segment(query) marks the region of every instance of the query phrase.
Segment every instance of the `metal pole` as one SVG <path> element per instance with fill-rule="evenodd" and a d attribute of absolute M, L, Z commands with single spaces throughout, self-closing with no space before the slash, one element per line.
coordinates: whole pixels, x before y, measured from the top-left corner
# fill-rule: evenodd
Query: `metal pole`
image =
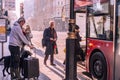
<path fill-rule="evenodd" d="M 3 42 L 2 41 L 1 46 L 2 56 L 3 58 L 3 56 L 4 50 L 3 52 L 4 48 L 3 50 L 4 46 Z M 1 6 L 0 16 L 2 16 L 2 10 L 3 4 L 2 0 L 0 0 Z"/>
<path fill-rule="evenodd" d="M 68 38 L 66 40 L 66 67 L 65 80 L 78 80 L 77 77 L 77 66 L 76 68 L 77 64 L 77 63 L 75 59 L 75 45 L 76 37 L 74 32 L 75 26 L 75 22 L 74 7 L 74 0 L 70 0 L 70 16 L 69 25 L 69 29 Z"/>
<path fill-rule="evenodd" d="M 0 8 L 0 16 L 2 16 L 2 0 L 0 0 L 0 5 L 1 3 Z"/>
<path fill-rule="evenodd" d="M 4 43 L 2 41 L 1 45 L 2 43 L 2 56 L 3 58 L 4 50 Z"/>

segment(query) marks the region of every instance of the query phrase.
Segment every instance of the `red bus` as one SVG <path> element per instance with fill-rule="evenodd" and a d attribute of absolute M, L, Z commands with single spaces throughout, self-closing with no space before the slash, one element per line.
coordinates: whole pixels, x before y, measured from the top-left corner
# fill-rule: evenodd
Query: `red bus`
<path fill-rule="evenodd" d="M 75 4 L 76 20 L 76 25 L 77 23 L 80 27 L 80 33 L 86 37 L 85 47 L 86 57 L 85 56 L 86 62 L 85 60 L 86 67 L 86 71 L 91 73 L 92 77 L 99 80 L 120 80 L 120 48 L 119 50 L 120 44 L 119 46 L 120 42 L 120 0 L 75 0 Z"/>

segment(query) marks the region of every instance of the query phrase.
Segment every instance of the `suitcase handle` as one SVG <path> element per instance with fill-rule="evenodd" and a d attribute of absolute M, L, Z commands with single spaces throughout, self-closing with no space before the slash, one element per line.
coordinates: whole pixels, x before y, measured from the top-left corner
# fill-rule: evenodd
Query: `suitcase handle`
<path fill-rule="evenodd" d="M 36 59 L 36 55 L 37 49 L 34 47 L 33 49 L 29 49 L 31 50 L 35 53 L 35 57 Z"/>

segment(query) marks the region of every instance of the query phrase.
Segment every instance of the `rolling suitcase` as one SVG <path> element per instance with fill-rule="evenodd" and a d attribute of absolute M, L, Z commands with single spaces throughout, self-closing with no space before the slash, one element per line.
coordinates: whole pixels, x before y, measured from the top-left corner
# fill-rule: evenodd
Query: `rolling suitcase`
<path fill-rule="evenodd" d="M 34 57 L 29 57 L 31 58 L 25 58 L 24 61 L 24 70 L 23 68 L 24 73 L 24 75 L 23 73 L 24 78 L 29 78 L 27 79 L 31 78 L 35 78 L 33 79 L 37 78 L 38 80 L 39 74 L 39 62 L 38 58 Z"/>
<path fill-rule="evenodd" d="M 36 59 L 36 55 L 37 51 L 36 53 L 37 49 L 35 48 L 34 48 L 31 50 L 35 53 L 35 57 L 31 57 L 27 58 L 24 59 L 23 72 L 24 79 L 25 78 L 29 78 L 27 79 L 32 78 L 33 78 L 37 80 L 38 80 L 39 74 L 39 59 L 37 57 Z"/>

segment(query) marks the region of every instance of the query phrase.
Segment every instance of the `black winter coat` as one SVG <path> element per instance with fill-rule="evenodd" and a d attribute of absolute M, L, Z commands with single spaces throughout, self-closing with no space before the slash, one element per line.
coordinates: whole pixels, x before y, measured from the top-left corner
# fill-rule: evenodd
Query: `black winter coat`
<path fill-rule="evenodd" d="M 56 44 L 56 42 L 50 40 L 50 38 L 57 39 L 57 34 L 55 29 L 51 29 L 50 26 L 48 29 L 47 27 L 44 31 L 43 36 L 45 40 L 46 44 L 46 48 L 45 53 L 46 55 L 50 55 L 54 53 L 54 47 Z"/>
<path fill-rule="evenodd" d="M 76 34 L 77 39 L 76 39 L 75 43 L 76 47 L 75 45 L 76 49 L 75 47 L 76 51 L 76 55 L 82 54 L 81 53 L 81 49 L 80 44 L 81 38 L 78 32 Z"/>

